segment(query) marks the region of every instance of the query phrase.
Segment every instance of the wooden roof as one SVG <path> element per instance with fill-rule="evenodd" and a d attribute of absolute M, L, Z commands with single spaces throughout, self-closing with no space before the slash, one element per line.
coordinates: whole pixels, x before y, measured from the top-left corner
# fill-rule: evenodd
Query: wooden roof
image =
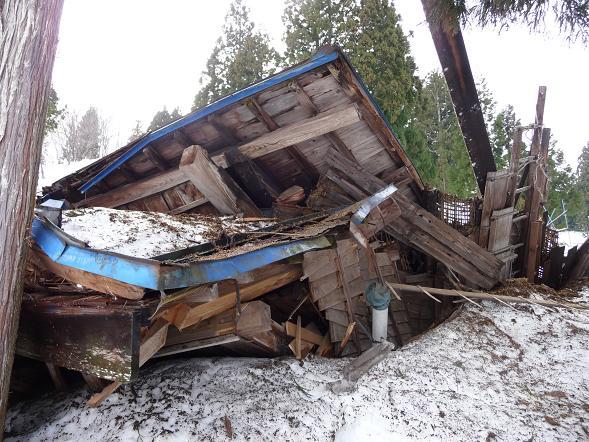
<path fill-rule="evenodd" d="M 173 213 L 193 212 L 218 213 L 220 207 L 203 194 L 204 181 L 191 176 L 179 167 L 184 151 L 191 146 L 200 146 L 226 179 L 232 182 L 231 188 L 239 187 L 238 200 L 249 199 L 259 208 L 269 208 L 281 192 L 294 185 L 302 186 L 308 194 L 317 185 L 318 179 L 330 169 L 330 151 L 334 151 L 359 165 L 366 171 L 388 183 L 396 183 L 407 197 L 418 201 L 423 185 L 416 171 L 364 85 L 348 61 L 338 48 L 329 47 L 322 50 L 311 59 L 198 110 L 156 131 L 152 132 L 44 189 L 44 198 L 65 198 L 76 206 L 99 206 Z"/>

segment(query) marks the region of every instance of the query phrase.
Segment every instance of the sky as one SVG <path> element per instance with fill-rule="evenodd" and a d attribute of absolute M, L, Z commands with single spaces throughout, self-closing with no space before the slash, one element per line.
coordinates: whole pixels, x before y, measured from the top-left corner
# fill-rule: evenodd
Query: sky
<path fill-rule="evenodd" d="M 221 29 L 231 0 L 206 1 L 202 0 L 66 0 L 61 21 L 60 36 L 53 73 L 53 83 L 62 104 L 70 111 L 81 114 L 90 106 L 95 106 L 107 121 L 110 129 L 112 149 L 124 145 L 138 120 L 146 127 L 155 113 L 165 106 L 170 110 L 178 106 L 183 114 L 188 113 L 199 86 L 198 80 Z M 538 85 L 548 86 L 544 124 L 552 129 L 552 134 L 565 153 L 566 160 L 574 167 L 583 145 L 589 141 L 586 105 L 589 101 L 589 48 L 578 44 L 569 44 L 556 31 L 548 35 L 531 34 L 523 27 L 514 27 L 507 31 L 469 27 L 463 31 L 472 70 L 476 78 L 485 78 L 497 101 L 499 109 L 512 103 L 523 124 L 533 123 Z M 407 34 L 411 33 L 410 42 L 420 77 L 440 66 L 419 0 L 394 0 L 395 5 L 402 18 L 402 26 Z M 281 16 L 284 0 L 246 0 L 255 23 L 270 36 L 277 50 L 283 49 Z"/>

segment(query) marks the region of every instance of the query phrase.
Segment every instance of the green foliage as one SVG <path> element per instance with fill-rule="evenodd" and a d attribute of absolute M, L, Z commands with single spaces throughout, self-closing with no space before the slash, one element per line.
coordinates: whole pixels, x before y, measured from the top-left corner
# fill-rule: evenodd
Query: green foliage
<path fill-rule="evenodd" d="M 589 2 L 585 0 L 481 0 L 477 2 L 467 2 L 467 0 L 429 0 L 432 10 L 430 15 L 432 19 L 453 26 L 460 21 L 464 24 L 471 22 L 483 27 L 492 26 L 507 28 L 512 24 L 519 23 L 523 24 L 533 31 L 540 32 L 545 30 L 546 21 L 550 22 L 552 18 L 556 21 L 562 34 L 570 41 L 580 40 L 585 43 L 589 42 Z"/>
<path fill-rule="evenodd" d="M 279 61 L 278 53 L 271 47 L 268 35 L 255 30 L 255 26 L 249 17 L 249 8 L 242 4 L 242 0 L 234 0 L 226 17 L 221 37 L 219 37 L 206 65 L 206 69 L 200 79 L 201 87 L 194 100 L 193 109 L 201 107 L 259 80 L 272 73 Z"/>
<path fill-rule="evenodd" d="M 306 59 L 312 55 L 322 46 L 328 44 L 337 44 L 344 48 L 349 46 L 351 35 L 356 29 L 358 8 L 355 0 L 287 0 L 283 16 L 283 22 L 285 26 L 284 40 L 286 44 L 285 59 L 288 64 L 293 64 Z"/>
<path fill-rule="evenodd" d="M 586 227 L 589 223 L 588 217 L 589 219 L 589 141 L 583 148 L 580 156 L 579 157 L 576 171 L 577 187 L 582 196 L 584 204 L 583 219 Z"/>
<path fill-rule="evenodd" d="M 178 107 L 174 108 L 170 114 L 167 109 L 164 105 L 164 108 L 156 113 L 147 129 L 148 132 L 159 129 L 176 120 L 181 117 L 180 111 Z M 139 124 L 139 122 L 136 123 Z"/>
<path fill-rule="evenodd" d="M 44 135 L 48 134 L 55 131 L 65 116 L 65 108 L 59 108 L 59 99 L 57 94 L 53 87 L 51 87 L 49 92 L 47 109 L 45 121 L 44 131 Z"/>
<path fill-rule="evenodd" d="M 411 157 L 420 172 L 432 169 L 432 162 L 434 174 L 425 175 L 421 177 L 428 184 L 449 193 L 463 197 L 475 195 L 477 187 L 467 150 L 462 135 L 450 95 L 444 78 L 440 72 L 432 72 L 426 77 L 420 96 L 420 104 L 416 111 L 416 125 L 419 131 L 425 134 L 427 142 L 427 151 L 423 152 L 417 157 Z"/>
<path fill-rule="evenodd" d="M 513 106 L 507 105 L 504 109 L 497 113 L 493 120 L 489 133 L 492 150 L 498 170 L 502 169 L 508 166 L 515 127 L 521 125 L 520 121 L 516 118 Z"/>
<path fill-rule="evenodd" d="M 554 214 L 554 218 L 563 211 L 563 202 L 567 212 L 568 228 L 575 230 L 583 230 L 587 229 L 587 217 L 586 195 L 583 194 L 577 183 L 577 177 L 570 166 L 564 162 L 564 155 L 562 150 L 556 146 L 556 142 L 552 142 L 549 151 L 548 165 L 549 187 L 549 192 L 547 202 L 547 209 L 549 214 Z M 557 228 L 562 228 L 566 227 L 565 218 L 561 217 L 553 226 Z"/>

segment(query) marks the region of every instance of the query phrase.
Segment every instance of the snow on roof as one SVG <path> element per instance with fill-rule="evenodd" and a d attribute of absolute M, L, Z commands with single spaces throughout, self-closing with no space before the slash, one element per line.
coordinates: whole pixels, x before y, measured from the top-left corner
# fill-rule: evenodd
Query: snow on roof
<path fill-rule="evenodd" d="M 466 304 L 456 316 L 412 343 L 393 353 L 360 379 L 356 391 L 339 395 L 330 391 L 329 384 L 341 378 L 346 359 L 309 358 L 302 363 L 292 358 L 275 359 L 189 358 L 163 361 L 149 366 L 132 386 L 124 386 L 106 400 L 100 409 L 86 408 L 85 403 L 90 394 L 86 388 L 66 394 L 51 394 L 40 400 L 16 404 L 7 413 L 6 440 L 198 440 L 229 440 L 228 427 L 236 440 L 332 440 L 341 441 L 388 440 L 419 441 L 458 440 L 586 440 L 587 405 L 589 401 L 589 311 L 554 310 L 535 305 L 509 307 L 484 300 L 481 308 Z M 589 286 L 576 302 L 589 302 Z"/>
<path fill-rule="evenodd" d="M 63 211 L 62 228 L 68 234 L 88 244 L 91 248 L 115 252 L 131 256 L 147 258 L 194 246 L 218 239 L 222 236 L 256 230 L 271 225 L 272 220 L 257 220 L 253 221 L 231 216 L 220 217 L 197 215 L 167 215 L 162 213 L 121 210 L 102 208 L 87 208 Z"/>

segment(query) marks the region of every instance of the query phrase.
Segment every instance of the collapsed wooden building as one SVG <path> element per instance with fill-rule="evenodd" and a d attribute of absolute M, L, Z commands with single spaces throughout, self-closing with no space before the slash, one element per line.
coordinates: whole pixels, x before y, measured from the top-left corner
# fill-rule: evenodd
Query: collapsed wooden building
<path fill-rule="evenodd" d="M 546 163 L 549 133 L 538 120 L 529 157 L 519 158 L 522 129 L 517 129 L 510 169 L 503 171 L 483 170 L 482 197 L 462 201 L 426 187 L 362 81 L 339 49 L 328 47 L 309 60 L 226 97 L 143 137 L 44 189 L 34 219 L 17 354 L 47 362 L 55 375 L 57 366 L 81 372 L 91 387 L 103 389 L 102 379 L 112 381 L 92 403 L 138 376 L 139 368 L 150 359 L 191 351 L 236 355 L 277 355 L 294 353 L 300 359 L 313 350 L 321 356 L 357 355 L 376 342 L 371 310 L 385 310 L 386 338 L 400 346 L 447 316 L 455 306 L 450 296 L 434 297 L 431 289 L 448 289 L 460 300 L 465 290 L 489 290 L 508 277 L 522 276 L 559 287 L 571 273 L 586 273 L 587 250 L 565 257 L 543 219 L 547 184 Z"/>

